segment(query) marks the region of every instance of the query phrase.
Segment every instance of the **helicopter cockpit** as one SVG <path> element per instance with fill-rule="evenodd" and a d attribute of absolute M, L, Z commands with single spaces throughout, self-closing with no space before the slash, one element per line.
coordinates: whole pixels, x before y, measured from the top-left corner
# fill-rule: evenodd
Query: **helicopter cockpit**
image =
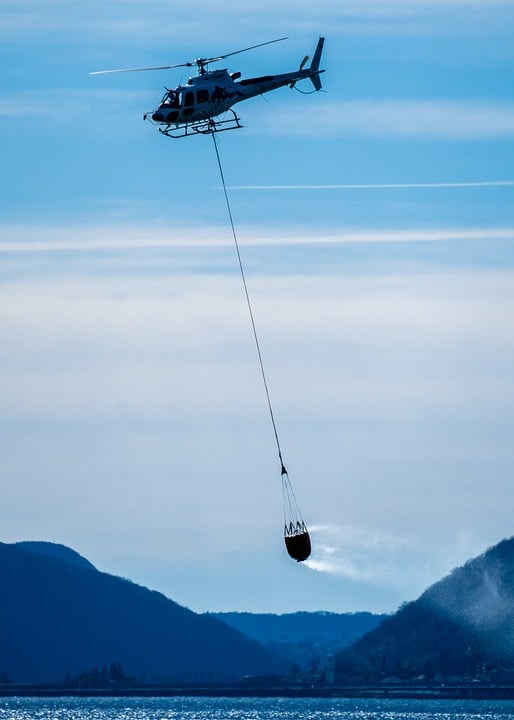
<path fill-rule="evenodd" d="M 165 121 L 170 122 L 174 122 L 178 120 L 181 108 L 184 100 L 182 92 L 178 92 L 175 90 L 167 90 L 162 98 L 158 108 L 152 115 L 152 119 L 157 122 L 161 122 Z"/>
<path fill-rule="evenodd" d="M 168 90 L 162 98 L 160 106 L 164 109 L 177 109 L 183 107 L 187 108 L 196 104 L 200 105 L 207 102 L 211 99 L 211 94 L 208 89 L 204 88 L 196 90 L 188 90 L 184 91 L 172 90 Z"/>
<path fill-rule="evenodd" d="M 182 99 L 181 94 L 173 90 L 171 90 L 166 92 L 161 101 L 161 105 L 163 108 L 176 109 L 180 108 Z"/>
<path fill-rule="evenodd" d="M 152 115 L 152 119 L 157 122 L 162 122 L 173 123 L 180 119 L 185 119 L 193 115 L 196 109 L 200 111 L 204 109 L 211 99 L 215 99 L 215 90 L 212 94 L 207 88 L 189 89 L 184 89 L 166 90 L 166 91 L 157 110 Z"/>

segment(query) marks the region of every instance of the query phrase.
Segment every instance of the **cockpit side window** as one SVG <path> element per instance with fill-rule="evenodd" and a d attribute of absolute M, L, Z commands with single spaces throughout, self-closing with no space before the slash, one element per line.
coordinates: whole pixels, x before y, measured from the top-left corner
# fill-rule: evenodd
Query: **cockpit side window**
<path fill-rule="evenodd" d="M 204 103 L 209 101 L 209 91 L 206 89 L 201 89 L 197 91 L 197 102 L 200 103 Z"/>
<path fill-rule="evenodd" d="M 190 107 L 190 106 L 194 105 L 194 93 L 191 91 L 185 93 L 184 103 L 184 107 Z"/>

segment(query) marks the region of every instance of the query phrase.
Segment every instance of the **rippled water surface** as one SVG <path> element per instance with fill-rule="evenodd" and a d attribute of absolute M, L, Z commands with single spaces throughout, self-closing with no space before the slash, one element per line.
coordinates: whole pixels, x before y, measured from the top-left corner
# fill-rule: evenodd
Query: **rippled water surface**
<path fill-rule="evenodd" d="M 5 698 L 0 700 L 0 720 L 138 720 L 278 720 L 378 720 L 514 720 L 514 701 L 483 701 L 411 700 L 248 698 L 67 698 L 40 699 L 36 698 Z"/>

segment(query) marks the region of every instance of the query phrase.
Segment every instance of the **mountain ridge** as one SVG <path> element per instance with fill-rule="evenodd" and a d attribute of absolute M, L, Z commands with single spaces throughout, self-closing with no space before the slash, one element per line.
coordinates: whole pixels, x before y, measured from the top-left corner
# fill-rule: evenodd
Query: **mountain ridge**
<path fill-rule="evenodd" d="M 83 567 L 95 570 L 97 569 L 91 562 L 74 550 L 62 544 L 45 541 L 19 541 L 13 545 L 29 551 L 42 554 L 51 557 L 61 560 Z"/>
<path fill-rule="evenodd" d="M 285 658 L 291 667 L 295 667 L 302 672 L 308 672 L 314 668 L 326 667 L 330 658 L 378 625 L 387 615 L 379 615 L 364 611 L 352 613 L 338 613 L 323 611 L 314 612 L 298 611 L 299 612 L 277 614 L 269 613 L 225 612 L 211 613 L 221 620 L 262 644 L 271 651 Z"/>
<path fill-rule="evenodd" d="M 471 679 L 509 675 L 514 679 L 514 536 L 501 541 L 479 556 L 470 560 L 425 590 L 417 600 L 405 604 L 393 615 L 349 648 L 339 653 L 336 659 L 336 675 L 339 681 L 377 681 L 389 676 L 411 679 L 415 677 L 434 678 L 457 677 Z"/>
<path fill-rule="evenodd" d="M 128 675 L 149 681 L 210 678 L 229 679 L 267 672 L 276 666 L 276 661 L 262 646 L 217 619 L 199 615 L 157 592 L 77 562 L 72 562 L 57 555 L 21 545 L 0 543 L 0 604 L 3 611 L 0 615 L 0 671 L 16 682 L 60 682 L 66 677 L 75 677 L 85 670 L 114 662 L 121 664 Z"/>
<path fill-rule="evenodd" d="M 128 677 L 141 684 L 169 683 L 236 682 L 245 676 L 282 675 L 288 671 L 313 681 L 321 677 L 318 660 L 334 654 L 335 680 L 341 684 L 454 679 L 489 682 L 514 681 L 514 536 L 499 542 L 426 589 L 417 600 L 403 604 L 395 614 L 381 618 L 370 613 L 287 613 L 283 615 L 242 613 L 195 613 L 156 591 L 98 570 L 84 557 L 63 545 L 34 540 L 0 545 L 0 676 L 22 683 L 60 683 L 66 678 Z M 356 639 L 339 635 L 344 624 L 358 619 L 375 627 L 352 626 L 359 638 L 341 651 L 337 644 Z"/>

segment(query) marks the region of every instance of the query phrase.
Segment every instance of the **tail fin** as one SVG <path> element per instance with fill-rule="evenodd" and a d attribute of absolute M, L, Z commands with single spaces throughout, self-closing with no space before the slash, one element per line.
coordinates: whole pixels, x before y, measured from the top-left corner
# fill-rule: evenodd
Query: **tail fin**
<path fill-rule="evenodd" d="M 324 42 L 324 37 L 320 37 L 309 69 L 313 73 L 310 77 L 312 83 L 316 91 L 321 90 L 322 85 L 318 74 L 324 71 L 322 69 L 320 72 L 319 68 Z"/>

